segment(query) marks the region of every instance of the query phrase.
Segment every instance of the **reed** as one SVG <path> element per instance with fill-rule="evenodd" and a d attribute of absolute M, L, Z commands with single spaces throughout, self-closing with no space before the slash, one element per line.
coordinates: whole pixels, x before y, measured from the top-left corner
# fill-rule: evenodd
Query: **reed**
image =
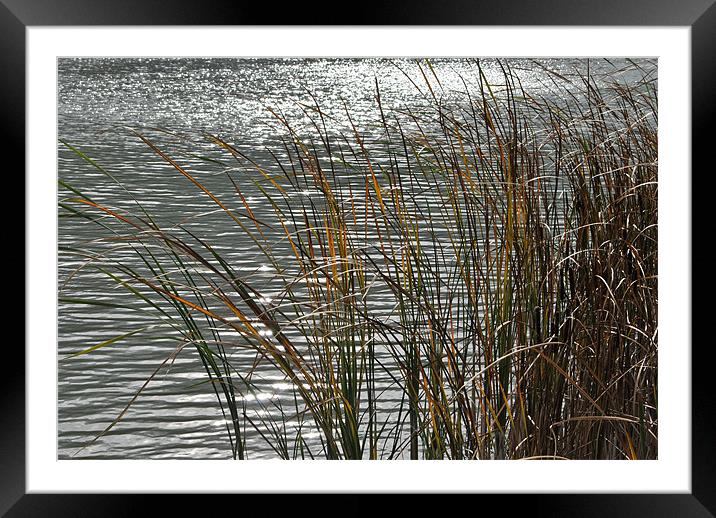
<path fill-rule="evenodd" d="M 184 225 L 160 226 L 137 198 L 134 211 L 100 204 L 62 181 L 61 214 L 85 218 L 103 226 L 108 241 L 137 253 L 139 266 L 85 249 L 61 251 L 87 258 L 87 268 L 97 268 L 157 315 L 157 324 L 174 330 L 182 347 L 194 347 L 224 413 L 233 458 L 248 458 L 246 433 L 259 435 L 280 458 L 379 459 L 516 459 L 521 458 L 652 459 L 657 457 L 657 79 L 643 70 L 639 82 L 598 84 L 590 72 L 571 78 L 543 69 L 551 95 L 538 95 L 522 86 L 519 70 L 502 61 L 502 81 L 489 83 L 479 60 L 461 95 L 446 91 L 428 61 L 415 63 L 415 84 L 425 102 L 411 110 L 383 106 L 379 79 L 375 84 L 375 127 L 358 128 L 347 106 L 341 121 L 330 120 L 315 97 L 300 125 L 275 112 L 284 147 L 269 150 L 273 159 L 265 163 L 217 135 L 205 136 L 232 164 L 224 169 L 234 195 L 220 197 L 145 133 L 134 132 L 174 173 L 190 182 L 216 218 L 228 218 L 235 226 L 237 246 L 248 247 L 270 268 L 271 299 L 264 296 L 266 285 L 236 268 L 231 259 L 212 245 L 212 235 L 199 235 Z M 268 365 L 291 385 L 291 408 L 271 399 L 260 414 L 247 412 L 245 398 L 259 389 L 251 376 L 257 365 Z M 118 180 L 75 146 L 65 143 L 77 156 L 116 181 L 117 195 L 129 193 Z M 233 360 L 234 350 L 251 351 L 256 361 L 248 368 Z M 244 191 L 259 195 L 268 210 L 259 218 Z M 78 352 L 82 355 L 115 343 L 114 339 Z"/>

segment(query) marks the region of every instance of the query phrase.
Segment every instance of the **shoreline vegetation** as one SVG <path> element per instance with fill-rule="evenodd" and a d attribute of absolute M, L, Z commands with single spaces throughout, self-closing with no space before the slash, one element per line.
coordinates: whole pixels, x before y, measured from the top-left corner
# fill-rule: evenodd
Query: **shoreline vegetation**
<path fill-rule="evenodd" d="M 134 200 L 133 212 L 100 202 L 60 179 L 60 216 L 86 219 L 100 226 L 105 244 L 137 255 L 135 264 L 104 250 L 66 248 L 59 251 L 83 262 L 73 276 L 89 270 L 106 275 L 108 289 L 122 289 L 157 318 L 150 328 L 130 329 L 60 360 L 60 364 L 103 348 L 119 347 L 128 336 L 170 330 L 178 340 L 135 397 L 186 348 L 195 349 L 205 376 L 204 390 L 214 391 L 226 424 L 227 448 L 234 459 L 253 458 L 246 434 L 253 434 L 282 459 L 649 459 L 657 458 L 657 77 L 644 70 L 639 82 L 600 84 L 588 73 L 568 78 L 546 68 L 539 70 L 552 89 L 549 98 L 523 88 L 519 72 L 503 61 L 500 84 L 489 83 L 479 61 L 474 64 L 476 83 L 448 100 L 430 61 L 418 61 L 412 82 L 424 101 L 419 107 L 398 109 L 383 104 L 379 78 L 375 79 L 375 127 L 357 128 L 346 105 L 339 133 L 315 96 L 300 125 L 274 111 L 283 133 L 283 148 L 269 150 L 272 161 L 258 160 L 218 135 L 204 135 L 233 165 L 223 173 L 233 195 L 216 194 L 190 169 L 143 131 L 131 130 L 180 181 L 189 182 L 212 216 L 233 223 L 239 244 L 260 256 L 271 280 L 268 284 L 242 272 L 207 235 L 199 235 L 178 219 L 173 226 L 160 225 L 145 205 L 97 158 L 83 153 L 81 143 L 60 141 L 89 167 L 115 182 L 116 196 Z M 252 374 L 258 364 L 269 365 L 290 388 L 292 404 L 266 398 L 261 412 L 247 412 L 246 399 L 259 391 Z M 254 368 L 239 367 L 233 359 L 237 352 L 254 355 Z M 72 295 L 70 278 L 65 303 L 110 305 Z M 133 399 L 95 440 L 110 432 L 132 408 Z M 272 213 L 259 218 L 247 191 Z"/>

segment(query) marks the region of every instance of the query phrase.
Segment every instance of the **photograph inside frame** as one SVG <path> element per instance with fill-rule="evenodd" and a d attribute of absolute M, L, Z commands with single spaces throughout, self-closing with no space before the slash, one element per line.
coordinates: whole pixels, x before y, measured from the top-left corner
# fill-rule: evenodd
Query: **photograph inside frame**
<path fill-rule="evenodd" d="M 363 459 L 367 460 L 656 459 L 658 449 L 657 60 L 640 58 L 481 58 L 58 58 L 58 455 L 60 459 Z"/>

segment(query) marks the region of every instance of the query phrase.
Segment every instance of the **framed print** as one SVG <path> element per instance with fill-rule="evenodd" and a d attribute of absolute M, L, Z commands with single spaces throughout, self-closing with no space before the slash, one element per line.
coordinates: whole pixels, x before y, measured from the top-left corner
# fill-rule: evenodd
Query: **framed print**
<path fill-rule="evenodd" d="M 140 9 L 77 0 L 58 6 L 44 2 L 2 2 L 3 100 L 8 155 L 25 157 L 26 349 L 9 348 L 14 368 L 5 379 L 2 510 L 15 517 L 59 506 L 73 514 L 92 505 L 97 514 L 127 513 L 140 493 L 355 493 L 484 493 L 512 493 L 518 506 L 547 515 L 714 515 L 714 466 L 708 349 L 692 338 L 691 172 L 705 157 L 713 137 L 712 50 L 716 9 L 706 1 L 671 7 L 644 2 L 538 8 L 513 1 L 500 11 L 470 3 L 376 5 L 374 18 L 348 26 L 315 5 L 316 17 L 217 3 L 210 11 L 193 2 L 144 3 Z"/>

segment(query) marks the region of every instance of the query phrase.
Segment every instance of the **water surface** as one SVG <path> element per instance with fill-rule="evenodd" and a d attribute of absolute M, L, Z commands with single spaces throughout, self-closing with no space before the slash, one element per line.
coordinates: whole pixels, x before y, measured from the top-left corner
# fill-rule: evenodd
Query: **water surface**
<path fill-rule="evenodd" d="M 271 163 L 268 148 L 281 155 L 281 126 L 272 110 L 309 132 L 305 107 L 317 100 L 327 115 L 327 132 L 349 131 L 350 127 L 345 115 L 347 109 L 354 125 L 377 139 L 376 79 L 380 88 L 382 105 L 399 110 L 420 110 L 429 92 L 413 60 L 341 59 L 59 59 L 58 136 L 78 148 L 111 173 L 150 210 L 160 226 L 182 224 L 205 237 L 241 271 L 266 286 L 265 297 L 272 297 L 269 270 L 249 242 L 239 239 L 229 218 L 207 217 L 210 207 L 192 184 L 165 163 L 134 134 L 133 130 L 150 136 L 219 196 L 230 196 L 233 188 L 226 180 L 227 155 L 207 143 L 203 133 L 217 134 L 257 161 Z M 59 433 L 58 452 L 59 458 L 231 458 L 224 422 L 214 393 L 206 385 L 197 353 L 187 348 L 173 357 L 177 344 L 171 338 L 140 333 L 87 355 L 59 362 L 58 382 Z M 59 253 L 60 297 L 74 297 L 130 306 L 126 309 L 60 303 L 58 359 L 123 333 L 154 325 L 153 316 L 133 309 L 142 304 L 73 254 Z M 551 85 L 542 67 L 547 67 L 568 78 L 587 71 L 612 79 L 631 81 L 630 72 L 622 73 L 626 61 L 554 59 L 541 61 L 513 60 L 511 64 L 526 90 L 549 96 Z M 109 178 L 60 144 L 58 148 L 58 177 L 97 202 L 136 212 L 133 201 Z M 112 248 L 112 257 L 134 265 L 138 259 L 130 249 L 117 249 L 95 241 L 106 234 L 95 223 L 71 218 L 59 218 L 60 248 Z M 434 60 L 432 64 L 447 102 L 477 88 L 479 78 L 473 60 Z M 290 400 L 290 384 L 267 365 L 259 364 L 254 375 L 260 389 L 245 401 L 249 412 L 261 413 L 271 401 Z M 116 418 L 150 375 L 169 357 L 174 358 L 161 369 L 115 428 L 95 443 L 87 444 Z M 276 456 L 257 433 L 248 432 L 246 445 L 251 459 Z M 250 185 L 245 186 L 248 201 L 258 218 L 270 217 L 273 212 Z M 488 80 L 499 84 L 502 72 L 496 61 L 481 60 Z M 254 353 L 237 350 L 232 359 L 239 368 L 248 368 L 257 360 Z M 655 68 L 656 63 L 645 59 L 640 66 Z M 391 407 L 390 393 L 382 404 Z M 431 204 L 429 192 L 422 200 Z M 378 383 L 389 383 L 386 375 Z"/>

